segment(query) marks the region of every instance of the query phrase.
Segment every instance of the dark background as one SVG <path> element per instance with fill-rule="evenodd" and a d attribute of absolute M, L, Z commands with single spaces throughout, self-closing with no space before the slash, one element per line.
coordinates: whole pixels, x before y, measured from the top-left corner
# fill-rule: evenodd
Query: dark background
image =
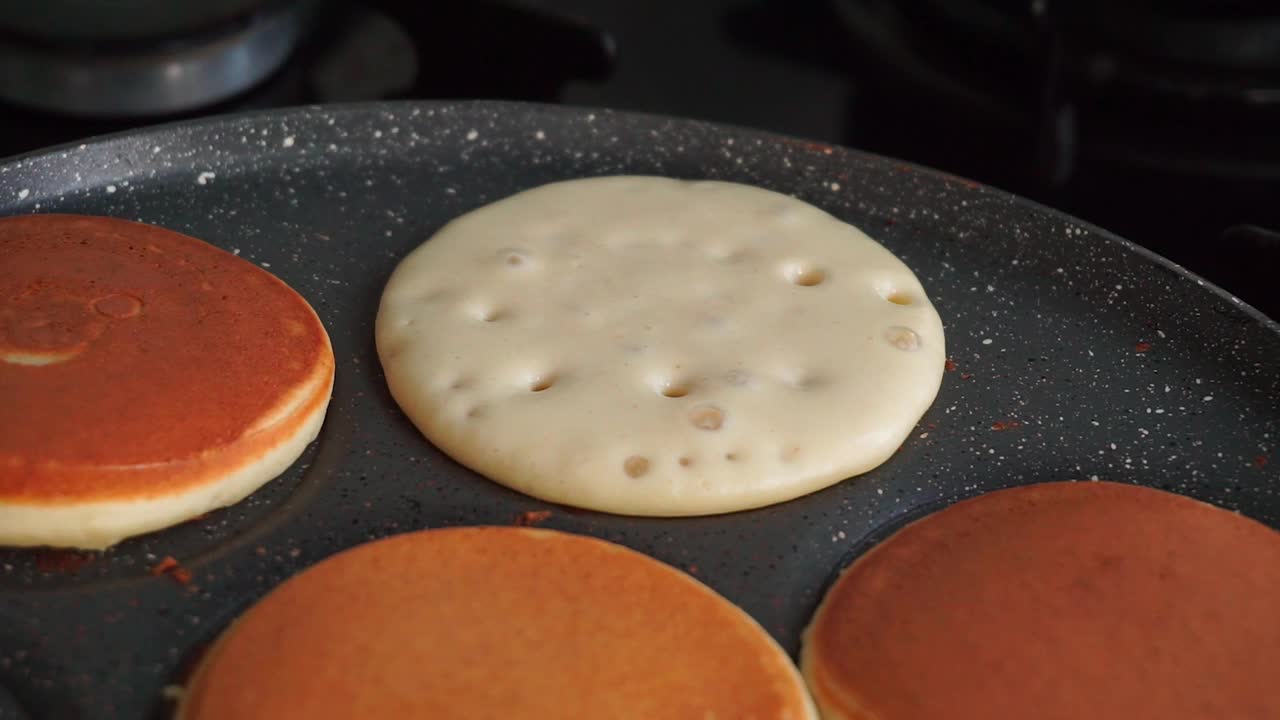
<path fill-rule="evenodd" d="M 393 98 L 529 100 L 645 111 L 747 126 L 865 150 L 938 168 L 1023 195 L 1118 233 L 1201 274 L 1274 317 L 1280 316 L 1280 295 L 1272 280 L 1280 262 L 1280 190 L 1280 4 L 1250 0 L 1072 0 L 520 0 L 219 0 L 180 6 L 157 0 L 48 0 L 34 13 L 28 3 L 0 0 L 0 156 L 165 120 L 298 104 Z M 303 6 L 310 8 L 303 32 L 284 65 L 232 97 L 171 112 L 107 118 L 34 110 L 18 102 L 3 103 L 6 72 L 19 74 L 24 52 L 73 57 L 90 69 L 121 61 L 159 63 L 214 42 L 235 42 L 268 15 Z"/>

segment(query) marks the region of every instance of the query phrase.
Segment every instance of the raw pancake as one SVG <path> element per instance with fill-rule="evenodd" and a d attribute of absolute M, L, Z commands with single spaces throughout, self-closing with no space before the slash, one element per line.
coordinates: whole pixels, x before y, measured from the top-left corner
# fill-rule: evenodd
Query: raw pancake
<path fill-rule="evenodd" d="M 766 632 L 745 613 L 690 576 L 639 553 L 601 540 L 547 530 L 524 528 L 473 527 L 415 532 L 360 546 L 326 560 L 277 588 L 234 623 L 201 661 L 177 714 L 186 720 L 278 718 L 536 718 L 803 719 L 816 717 L 795 666 Z"/>
<path fill-rule="evenodd" d="M 1280 533 L 1252 520 L 1179 495 L 1129 485 L 1085 482 L 1034 485 L 991 493 L 955 505 L 907 526 L 858 559 L 831 588 L 806 633 L 801 665 L 825 720 L 893 720 L 1013 718 L 1127 720 L 1280 718 L 1280 695 L 1276 686 L 1280 652 Z"/>
<path fill-rule="evenodd" d="M 0 467 L 0 544 L 104 547 L 130 536 L 166 527 L 238 501 L 287 468 L 318 433 L 329 399 L 335 366 L 328 336 L 307 301 L 271 274 L 207 243 L 161 228 L 112 218 L 63 215 L 35 215 L 0 219 Z"/>
<path fill-rule="evenodd" d="M 727 512 L 784 501 L 871 469 L 893 454 L 937 394 L 945 360 L 942 324 L 912 272 L 891 253 L 853 227 L 795 198 L 743 185 L 646 177 L 609 177 L 556 183 L 521 193 L 456 219 L 401 262 L 385 287 L 377 322 L 377 347 L 393 397 L 428 439 L 455 459 L 499 483 L 544 499 L 616 513 L 671 516 Z"/>

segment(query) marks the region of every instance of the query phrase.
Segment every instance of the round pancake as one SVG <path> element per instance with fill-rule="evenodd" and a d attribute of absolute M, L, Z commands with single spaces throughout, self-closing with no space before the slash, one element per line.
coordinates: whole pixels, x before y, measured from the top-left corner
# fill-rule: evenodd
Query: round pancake
<path fill-rule="evenodd" d="M 49 214 L 0 218 L 0 451 L 0 544 L 105 547 L 129 536 L 163 528 L 237 501 L 286 469 L 317 434 L 329 400 L 335 366 L 328 336 L 307 301 L 271 274 L 207 243 L 161 228 L 113 218 Z"/>
<path fill-rule="evenodd" d="M 878 720 L 1026 718 L 1063 719 L 1280 718 L 1276 673 L 1280 659 L 1280 534 L 1260 523 L 1192 499 L 1152 489 L 1104 482 L 1036 484 L 990 493 L 954 505 L 905 527 L 854 562 L 830 589 L 806 633 L 801 664 L 825 720 Z"/>
<path fill-rule="evenodd" d="M 415 532 L 367 544 L 329 558 L 279 586 L 234 623 L 200 661 L 177 714 L 186 720 L 304 717 L 313 720 L 359 718 L 741 718 L 802 720 L 816 717 L 795 666 L 768 634 L 745 613 L 688 575 L 632 550 L 597 539 L 533 528 L 472 527 Z"/>
<path fill-rule="evenodd" d="M 746 185 L 625 176 L 552 183 L 502 200 L 456 219 L 401 262 L 385 287 L 376 327 L 379 354 L 393 397 L 427 438 L 458 461 L 497 482 L 547 500 L 622 514 L 673 516 L 729 512 L 791 499 L 871 469 L 892 455 L 936 396 L 945 364 L 943 325 L 917 280 L 903 263 L 859 230 L 800 200 Z"/>

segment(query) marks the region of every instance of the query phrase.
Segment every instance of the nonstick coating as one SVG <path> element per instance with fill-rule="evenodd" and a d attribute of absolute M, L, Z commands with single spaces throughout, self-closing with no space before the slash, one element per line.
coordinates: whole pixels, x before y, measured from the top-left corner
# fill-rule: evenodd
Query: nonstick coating
<path fill-rule="evenodd" d="M 0 214 L 58 211 L 118 216 L 163 225 L 218 244 L 269 269 L 310 299 L 331 334 L 339 366 L 334 397 L 321 438 L 290 471 L 238 506 L 91 556 L 23 550 L 0 551 L 0 681 L 32 718 L 150 718 L 168 712 L 161 694 L 230 620 L 284 578 L 343 548 L 400 531 L 459 524 L 509 524 L 522 510 L 551 509 L 544 525 L 621 542 L 693 573 L 755 616 L 790 652 L 832 574 L 860 542 L 909 515 L 987 490 L 1038 481 L 1099 478 L 1171 488 L 1279 526 L 1280 332 L 1274 322 L 1179 268 L 1085 223 L 988 187 L 884 158 L 741 129 L 634 114 L 497 103 L 411 103 L 296 109 L 171 125 L 38 153 L 0 166 Z M 687 519 L 628 518 L 559 508 L 507 490 L 458 466 L 427 443 L 400 412 L 386 390 L 372 338 L 380 291 L 397 261 L 448 220 L 486 203 L 553 180 L 620 173 L 734 180 L 793 194 L 857 225 L 895 252 L 917 273 L 944 320 L 953 370 L 946 373 L 938 399 L 900 451 L 881 468 L 781 506 L 723 516 Z M 170 555 L 194 574 L 187 587 L 148 570 Z"/>

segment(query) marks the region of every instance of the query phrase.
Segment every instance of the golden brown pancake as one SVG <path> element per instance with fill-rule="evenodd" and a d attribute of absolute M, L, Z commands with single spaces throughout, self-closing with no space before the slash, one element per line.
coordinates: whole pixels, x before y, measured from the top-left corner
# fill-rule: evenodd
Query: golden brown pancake
<path fill-rule="evenodd" d="M 298 575 L 269 594 L 227 630 L 201 662 L 177 714 L 186 720 L 278 718 L 525 718 L 802 719 L 816 717 L 794 665 L 764 630 L 742 611 L 688 575 L 634 551 L 596 539 L 541 529 L 484 527 L 435 530 L 405 534 L 345 551 Z"/>
<path fill-rule="evenodd" d="M 1031 718 L 1054 720 L 1280 718 L 1280 534 L 1260 523 L 1192 499 L 1147 488 L 1101 482 L 1037 484 L 990 493 L 954 505 L 907 526 L 856 560 L 831 588 L 806 632 L 802 661 L 805 676 L 825 719 L 871 720 Z"/>
<path fill-rule="evenodd" d="M 334 363 L 328 335 L 304 298 L 268 272 L 212 245 L 162 228 L 113 218 L 64 215 L 32 215 L 0 219 L 0 450 L 0 544 L 105 546 L 131 535 L 170 525 L 240 499 L 288 466 L 318 431 L 331 392 Z"/>

